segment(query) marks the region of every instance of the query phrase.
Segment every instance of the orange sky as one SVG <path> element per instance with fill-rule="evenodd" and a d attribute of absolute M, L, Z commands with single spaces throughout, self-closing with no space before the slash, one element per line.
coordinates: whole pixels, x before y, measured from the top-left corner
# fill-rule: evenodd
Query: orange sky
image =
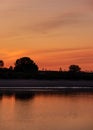
<path fill-rule="evenodd" d="M 5 66 L 8 66 L 13 65 L 17 58 L 19 58 L 23 56 L 28 56 L 35 61 L 38 65 L 40 69 L 45 68 L 50 70 L 53 69 L 58 70 L 61 66 L 63 70 L 69 68 L 67 67 L 71 64 L 79 64 L 82 69 L 87 70 L 93 70 L 93 15 L 93 4 L 92 0 L 37 0 L 1 0 L 0 3 L 0 59 L 3 59 L 5 63 Z"/>

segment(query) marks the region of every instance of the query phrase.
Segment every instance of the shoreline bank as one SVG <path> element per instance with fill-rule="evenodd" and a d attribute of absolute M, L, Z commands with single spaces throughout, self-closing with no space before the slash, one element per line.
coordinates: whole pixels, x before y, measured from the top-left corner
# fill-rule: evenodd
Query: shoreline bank
<path fill-rule="evenodd" d="M 90 81 L 88 80 L 89 81 L 85 80 L 27 80 L 21 79 L 23 80 L 9 80 L 11 79 L 7 80 L 3 79 L 4 80 L 0 80 L 0 87 L 93 87 L 93 82 L 91 79 Z"/>
<path fill-rule="evenodd" d="M 22 80 L 24 79 L 20 80 L 7 80 L 3 79 L 5 80 L 0 80 L 0 92 L 2 93 L 13 92 L 11 93 L 18 92 L 20 93 L 21 92 L 25 93 L 23 92 L 37 92 L 35 93 L 42 92 L 59 92 L 57 93 L 61 92 L 63 93 L 84 92 L 93 92 L 93 81 L 77 80 Z"/>

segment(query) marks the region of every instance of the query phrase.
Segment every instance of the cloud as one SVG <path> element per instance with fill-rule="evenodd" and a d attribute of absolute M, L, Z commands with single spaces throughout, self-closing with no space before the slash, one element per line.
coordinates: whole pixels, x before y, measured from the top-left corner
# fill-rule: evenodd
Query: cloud
<path fill-rule="evenodd" d="M 85 18 L 89 16 L 88 15 L 91 13 L 89 12 L 93 10 L 90 9 L 93 7 L 93 0 L 80 0 L 78 1 L 79 5 L 78 3 L 77 7 L 75 3 L 75 7 L 71 8 L 67 7 L 69 8 L 65 7 L 67 8 L 62 12 L 60 12 L 55 15 L 51 15 L 51 17 L 47 18 L 48 19 L 44 21 L 44 18 L 41 22 L 34 25 L 32 26 L 34 27 L 31 27 L 32 30 L 36 32 L 46 33 L 54 29 L 65 27 L 71 26 L 75 25 L 79 23 L 83 23 L 85 22 Z"/>
<path fill-rule="evenodd" d="M 40 52 L 40 50 L 36 52 L 33 53 L 29 52 L 29 55 L 35 55 L 36 58 L 37 56 L 36 60 L 38 64 L 40 67 L 41 68 L 46 67 L 44 68 L 49 68 L 53 69 L 53 67 L 57 69 L 62 66 L 62 68 L 67 68 L 65 67 L 71 64 L 79 64 L 81 67 L 81 65 L 86 66 L 86 65 L 89 66 L 90 64 L 90 67 L 93 63 L 92 60 L 93 62 L 93 48 L 85 48 L 81 47 L 83 48 L 75 48 L 59 49 L 61 48 L 57 49 L 43 50 L 43 51 L 41 50 Z M 90 69 L 89 67 L 88 69 Z"/>
<path fill-rule="evenodd" d="M 90 47 L 83 48 L 83 47 L 81 48 L 69 48 L 61 49 L 59 48 L 40 50 L 33 51 L 29 50 L 19 50 L 19 51 L 17 50 L 13 51 L 5 50 L 1 50 L 0 55 L 1 59 L 4 60 L 5 64 L 5 66 L 15 65 L 14 64 L 17 58 L 24 57 L 22 56 L 27 56 L 32 57 L 30 58 L 36 61 L 34 62 L 37 62 L 40 68 L 46 67 L 49 68 L 53 68 L 54 65 L 56 69 L 57 67 L 62 66 L 73 64 L 72 63 L 80 64 L 80 65 L 85 63 L 85 66 L 88 62 L 89 63 L 91 64 L 93 59 L 93 49 L 92 47 L 88 48 Z"/>
<path fill-rule="evenodd" d="M 9 0 L 4 0 L 4 3 L 2 0 L 0 3 L 0 15 L 1 17 L 3 13 L 3 16 L 1 20 L 3 25 L 3 23 L 5 23 L 4 25 L 8 27 L 9 27 L 9 29 L 13 30 L 17 29 L 17 31 L 22 30 L 24 33 L 25 31 L 30 32 L 47 33 L 47 32 L 58 28 L 58 29 L 62 27 L 71 26 L 75 24 L 77 24 L 82 21 L 81 19 L 85 16 L 93 6 L 93 0 L 59 0 L 56 2 L 56 0 L 44 0 L 46 1 L 40 0 L 33 0 L 35 1 L 27 0 L 13 0 L 15 1 Z M 54 5 L 54 7 L 48 6 L 52 4 Z M 15 35 L 21 35 L 19 34 L 12 34 Z M 55 2 L 57 5 L 58 6 L 55 6 Z M 11 25 L 13 26 L 11 29 Z M 61 11 L 59 12 L 58 10 L 59 10 Z M 66 6 L 65 8 L 63 7 Z M 62 8 L 61 6 L 62 4 Z M 61 8 L 59 9 L 57 8 Z M 54 13 L 55 11 L 55 15 Z M 9 35 L 11 35 L 10 33 Z"/>
<path fill-rule="evenodd" d="M 78 23 L 80 20 L 80 16 L 81 18 L 83 14 L 82 14 L 78 12 L 66 12 L 68 13 L 64 13 L 60 15 L 52 17 L 46 21 L 39 23 L 33 27 L 31 28 L 35 31 L 42 31 L 40 32 L 47 31 L 53 29 L 62 27 L 63 26 L 72 25 Z"/>
<path fill-rule="evenodd" d="M 92 9 L 93 11 L 93 0 L 86 0 L 86 4 L 89 8 L 91 10 Z"/>
<path fill-rule="evenodd" d="M 65 49 L 60 48 L 62 49 L 58 48 L 46 49 L 33 51 L 28 50 L 26 53 L 28 55 L 36 55 L 40 54 L 38 55 L 51 54 L 64 53 L 68 53 L 72 52 L 70 53 L 75 52 L 83 52 L 81 51 L 85 52 L 83 51 L 89 51 L 93 50 L 93 47 L 84 47 L 86 48 L 83 47 L 81 48 L 63 48 Z"/>

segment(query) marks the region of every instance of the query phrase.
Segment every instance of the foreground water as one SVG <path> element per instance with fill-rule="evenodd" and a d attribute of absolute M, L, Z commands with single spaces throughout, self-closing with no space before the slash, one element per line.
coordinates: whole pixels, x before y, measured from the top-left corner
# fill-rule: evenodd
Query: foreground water
<path fill-rule="evenodd" d="M 18 94 L 14 95 L 1 95 L 0 102 L 0 130 L 93 130 L 93 94 L 88 93 L 88 94 L 83 93 L 79 94 L 57 94 L 59 93 L 54 94 L 46 93 L 47 94 L 42 93 L 40 94 L 33 94 L 26 96 Z"/>

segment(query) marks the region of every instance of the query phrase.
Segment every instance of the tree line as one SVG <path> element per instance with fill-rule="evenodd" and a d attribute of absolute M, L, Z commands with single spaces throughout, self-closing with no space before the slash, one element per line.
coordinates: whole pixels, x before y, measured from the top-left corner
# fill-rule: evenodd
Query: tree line
<path fill-rule="evenodd" d="M 18 59 L 17 59 L 14 64 L 14 67 L 10 66 L 9 68 L 5 68 L 4 65 L 4 61 L 2 60 L 0 60 L 0 78 L 5 79 L 14 79 L 12 78 L 17 79 L 50 79 L 48 80 L 53 79 L 74 79 L 79 80 L 77 79 L 92 80 L 93 78 L 93 73 L 91 72 L 87 72 L 81 71 L 81 69 L 79 65 L 75 65 L 75 64 L 69 66 L 69 70 L 67 71 L 63 71 L 60 67 L 60 70 L 58 71 L 53 71 L 43 70 L 39 70 L 39 69 L 38 65 L 33 61 L 35 60 L 33 60 L 28 57 L 22 57 Z"/>
<path fill-rule="evenodd" d="M 14 62 L 14 67 L 10 66 L 9 69 L 9 70 L 13 70 L 19 72 L 34 72 L 38 71 L 38 67 L 36 63 L 31 59 L 28 57 L 24 57 L 17 59 L 15 63 Z M 0 68 L 3 69 L 4 67 L 4 61 L 2 60 L 0 60 Z M 7 67 L 7 69 L 8 69 L 8 68 Z"/>
<path fill-rule="evenodd" d="M 18 59 L 17 59 L 15 63 L 14 62 L 14 67 L 10 66 L 9 68 L 6 68 L 12 70 L 19 72 L 17 71 L 22 72 L 37 72 L 39 69 L 38 65 L 31 59 L 28 57 L 23 57 Z M 69 71 L 74 72 L 80 72 L 81 68 L 80 69 L 79 65 L 70 65 L 69 67 Z M 4 67 L 4 61 L 2 60 L 0 60 L 0 68 L 3 69 Z M 60 70 L 61 71 L 62 71 L 61 67 Z"/>

